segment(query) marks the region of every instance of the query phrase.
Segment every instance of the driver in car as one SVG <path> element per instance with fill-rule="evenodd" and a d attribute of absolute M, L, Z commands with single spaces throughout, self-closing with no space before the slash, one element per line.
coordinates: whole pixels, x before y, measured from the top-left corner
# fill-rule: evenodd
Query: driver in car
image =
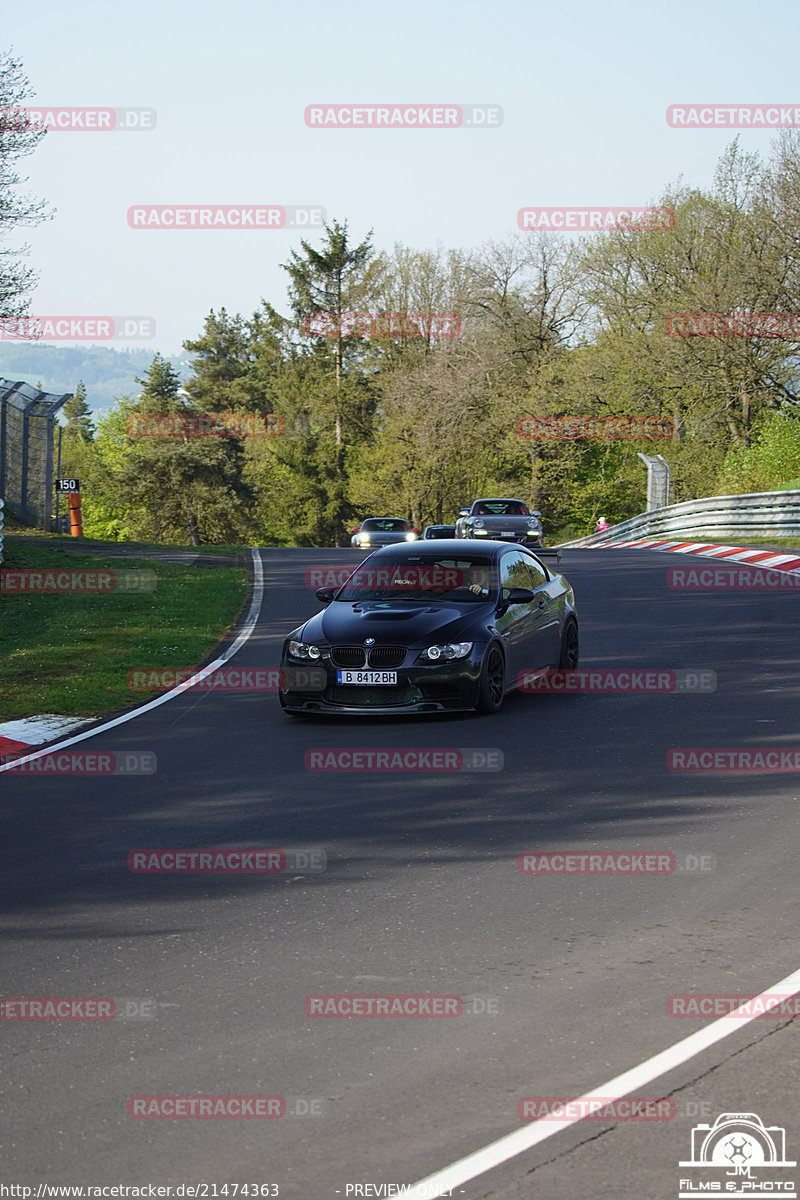
<path fill-rule="evenodd" d="M 470 576 L 471 581 L 468 586 L 468 590 L 473 594 L 486 598 L 489 596 L 488 581 L 488 572 L 485 567 L 473 566 L 470 571 Z"/>

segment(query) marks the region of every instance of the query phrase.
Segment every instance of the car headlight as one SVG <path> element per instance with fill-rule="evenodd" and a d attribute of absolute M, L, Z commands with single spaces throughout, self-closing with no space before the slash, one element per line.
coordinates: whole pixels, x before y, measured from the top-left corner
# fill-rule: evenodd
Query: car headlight
<path fill-rule="evenodd" d="M 303 661 L 316 660 L 320 659 L 321 653 L 320 648 L 315 645 L 304 643 L 298 640 L 290 640 L 288 652 L 289 657 Z"/>
<path fill-rule="evenodd" d="M 410 531 L 405 534 L 405 540 L 412 541 L 416 540 L 417 536 L 413 531 Z"/>
<path fill-rule="evenodd" d="M 488 531 L 484 528 L 473 528 L 473 532 L 475 536 L 488 536 Z"/>
<path fill-rule="evenodd" d="M 421 652 L 419 658 L 424 661 L 434 662 L 442 660 L 452 660 L 464 658 L 472 651 L 473 642 L 460 642 L 431 646 Z"/>
<path fill-rule="evenodd" d="M 533 530 L 537 530 L 541 527 L 541 523 L 536 519 L 530 519 L 528 522 L 528 527 Z"/>
<path fill-rule="evenodd" d="M 484 528 L 484 521 L 480 519 L 474 518 L 471 523 L 473 528 Z"/>

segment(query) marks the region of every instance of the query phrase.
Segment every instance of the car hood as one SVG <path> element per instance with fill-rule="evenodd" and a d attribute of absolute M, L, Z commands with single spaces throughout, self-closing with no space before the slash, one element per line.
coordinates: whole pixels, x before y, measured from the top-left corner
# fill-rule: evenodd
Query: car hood
<path fill-rule="evenodd" d="M 489 604 L 470 605 L 467 612 L 454 604 L 417 602 L 411 601 L 399 602 L 389 600 L 383 601 L 332 602 L 325 610 L 309 620 L 303 628 L 302 636 L 304 641 L 326 644 L 359 644 L 368 638 L 374 638 L 377 644 L 424 645 L 434 640 L 470 640 L 469 631 L 492 609 Z"/>

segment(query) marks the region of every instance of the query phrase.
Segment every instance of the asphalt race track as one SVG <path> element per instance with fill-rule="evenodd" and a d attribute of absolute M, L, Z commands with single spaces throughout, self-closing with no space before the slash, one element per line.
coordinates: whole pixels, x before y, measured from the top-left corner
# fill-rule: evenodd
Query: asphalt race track
<path fill-rule="evenodd" d="M 106 1021 L 4 1020 L 0 1025 L 4 1122 L 0 1137 L 5 1176 L 22 1184 L 201 1184 L 278 1184 L 280 1196 L 312 1200 L 391 1194 L 386 1184 L 411 1185 L 531 1123 L 518 1116 L 520 1100 L 602 1094 L 602 1085 L 712 1023 L 713 1016 L 668 1016 L 670 995 L 755 996 L 800 968 L 797 905 L 800 838 L 797 771 L 683 773 L 666 767 L 672 748 L 799 748 L 800 687 L 797 590 L 689 592 L 668 589 L 666 571 L 687 560 L 654 551 L 565 551 L 560 568 L 574 585 L 581 624 L 581 666 L 714 672 L 715 690 L 628 694 L 517 695 L 496 716 L 312 721 L 286 718 L 272 693 L 192 690 L 77 745 L 76 751 L 155 754 L 155 774 L 48 777 L 1 773 L 3 997 L 115 997 L 118 1016 Z M 731 1034 L 662 1074 L 635 1095 L 673 1100 L 661 1120 L 583 1120 L 453 1189 L 462 1198 L 676 1197 L 693 1126 L 723 1111 L 752 1113 L 787 1129 L 787 1148 L 799 1149 L 797 1028 L 786 1016 L 729 1020 Z M 357 551 L 266 550 L 266 594 L 255 631 L 230 664 L 242 668 L 277 667 L 282 637 L 318 606 L 304 572 L 321 564 L 357 564 Z M 135 849 L 238 848 L 324 851 L 326 869 L 260 874 L 154 874 L 129 871 L 128 854 Z M 307 750 L 483 748 L 503 752 L 500 771 L 322 771 L 305 769 Z M 278 1119 L 143 1119 L 127 1115 L 132 1096 L 283 1096 L 287 1113 Z M 459 1016 L 335 1019 L 307 1015 L 306 998 L 328 994 L 459 996 Z M 523 874 L 518 854 L 674 854 L 675 869 L 662 874 Z"/>

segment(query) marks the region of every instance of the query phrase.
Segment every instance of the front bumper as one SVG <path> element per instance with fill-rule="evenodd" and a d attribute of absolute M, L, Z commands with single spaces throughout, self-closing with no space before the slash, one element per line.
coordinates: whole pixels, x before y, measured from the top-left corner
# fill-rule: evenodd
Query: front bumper
<path fill-rule="evenodd" d="M 366 553 L 392 545 L 403 545 L 415 541 L 421 540 L 417 534 L 413 538 L 409 538 L 404 534 L 370 534 L 365 541 L 359 540 L 359 535 L 352 535 L 351 540 L 351 546 Z"/>
<path fill-rule="evenodd" d="M 484 647 L 473 646 L 472 653 L 463 659 L 428 664 L 416 662 L 420 649 L 409 649 L 403 664 L 397 668 L 397 685 L 338 684 L 337 668 L 325 653 L 312 670 L 303 665 L 297 665 L 285 658 L 283 662 L 282 687 L 278 694 L 281 705 L 288 712 L 324 715 L 402 715 L 472 711 L 477 703 Z"/>

